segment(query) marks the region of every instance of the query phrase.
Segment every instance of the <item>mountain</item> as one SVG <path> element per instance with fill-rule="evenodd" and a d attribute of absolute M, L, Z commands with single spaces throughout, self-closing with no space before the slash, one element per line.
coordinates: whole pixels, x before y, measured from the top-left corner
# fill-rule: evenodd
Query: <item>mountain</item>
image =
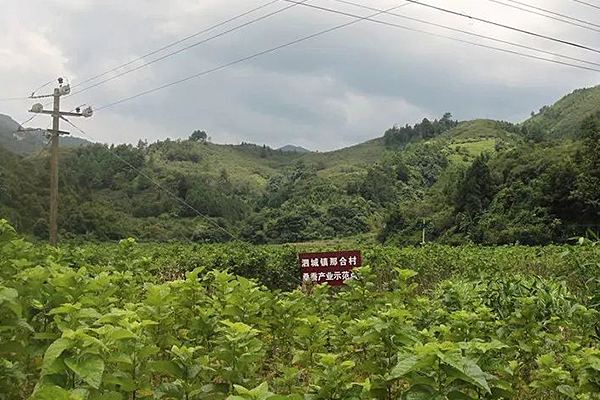
<path fill-rule="evenodd" d="M 595 87 L 578 89 L 563 97 L 552 105 L 542 107 L 537 113 L 533 112 L 531 117 L 523 124 L 526 128 L 539 130 L 539 134 L 544 134 L 551 138 L 576 138 L 580 132 L 580 126 L 584 119 L 593 115 L 600 115 L 600 85 Z"/>
<path fill-rule="evenodd" d="M 32 153 L 40 150 L 44 148 L 48 142 L 45 131 L 41 129 L 20 131 L 20 125 L 10 117 L 6 115 L 0 114 L 0 145 L 7 149 L 19 154 Z M 66 147 L 77 147 L 86 145 L 92 143 L 84 139 L 66 136 L 61 136 L 61 146 Z"/>
<path fill-rule="evenodd" d="M 425 229 L 426 239 L 447 243 L 475 242 L 485 244 L 523 243 L 542 244 L 584 234 L 584 229 L 600 226 L 600 170 L 600 160 L 594 161 L 599 152 L 592 148 L 595 127 L 600 134 L 600 123 L 588 120 L 582 129 L 584 118 L 598 114 L 592 103 L 600 88 L 578 90 L 521 124 L 483 119 L 458 122 L 449 113 L 432 121 L 425 118 L 418 124 L 392 127 L 379 138 L 332 152 L 299 152 L 297 146 L 283 146 L 286 152 L 248 143 L 224 145 L 191 140 L 165 140 L 149 144 L 111 146 L 96 144 L 74 148 L 63 148 L 60 155 L 61 203 L 59 221 L 62 236 L 114 241 L 131 235 L 141 240 L 225 241 L 229 235 L 256 243 L 284 243 L 354 237 L 364 241 L 378 239 L 399 244 L 419 244 Z M 24 156 L 0 149 L 0 218 L 5 217 L 21 231 L 45 238 L 47 230 L 48 198 L 47 154 Z M 0 136 L 7 147 L 22 153 L 41 145 L 30 135 L 21 140 L 5 133 Z M 11 118 L 0 118 L 0 134 L 19 127 Z M 586 140 L 572 140 L 582 131 L 586 133 Z"/>
<path fill-rule="evenodd" d="M 307 149 L 300 146 L 290 145 L 286 145 L 278 149 L 279 150 L 283 152 L 287 152 L 306 153 L 310 153 L 311 151 Z"/>

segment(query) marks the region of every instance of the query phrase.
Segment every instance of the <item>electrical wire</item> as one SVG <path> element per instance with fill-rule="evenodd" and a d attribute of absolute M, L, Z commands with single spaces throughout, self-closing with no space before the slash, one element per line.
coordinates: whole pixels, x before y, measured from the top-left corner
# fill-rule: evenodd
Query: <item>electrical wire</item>
<path fill-rule="evenodd" d="M 493 37 L 459 29 L 417 18 L 407 16 L 392 12 L 386 12 L 385 14 L 401 18 L 412 21 L 414 21 L 460 33 L 501 43 L 554 56 L 591 65 L 600 66 L 600 62 L 595 62 L 575 57 L 568 56 L 554 52 L 548 51 L 541 49 Z M 339 3 L 349 5 L 373 11 L 381 11 L 380 9 L 374 8 L 350 1 L 344 0 L 330 0 Z M 327 11 L 331 11 L 331 9 L 327 9 Z M 315 6 L 316 9 L 319 6 Z"/>
<path fill-rule="evenodd" d="M 193 38 L 203 34 L 241 18 L 256 12 L 282 0 L 273 0 L 266 3 L 221 22 L 218 23 L 207 28 L 190 35 L 164 46 L 154 50 L 126 63 L 122 64 L 104 72 L 91 77 L 73 86 L 73 88 L 77 87 L 113 72 L 117 71 L 119 69 L 130 65 L 139 61 L 141 61 L 148 57 L 156 54 L 162 51 L 182 43 Z"/>
<path fill-rule="evenodd" d="M 600 54 L 600 50 L 588 46 L 542 34 L 493 21 L 452 10 L 440 7 L 414 0 L 406 0 L 412 3 L 416 4 L 450 14 L 473 20 L 495 26 L 521 33 L 555 42 Z"/>
<path fill-rule="evenodd" d="M 364 17 L 358 16 L 356 20 L 341 24 L 331 28 L 282 44 L 237 60 L 230 62 L 221 65 L 195 74 L 142 92 L 105 105 L 96 109 L 98 111 L 147 95 L 194 79 L 253 59 L 308 40 L 346 27 L 355 24 L 359 22 L 384 13 L 383 11 Z M 408 5 L 411 3 L 406 3 L 391 8 L 385 11 L 391 11 Z M 297 2 L 297 4 L 305 4 L 302 2 Z"/>
<path fill-rule="evenodd" d="M 4 98 L 0 98 L 0 101 L 10 101 L 25 100 L 29 100 L 34 96 L 36 92 L 49 85 L 54 81 L 50 81 L 46 83 L 35 89 L 30 96 L 26 97 L 14 97 Z"/>
<path fill-rule="evenodd" d="M 525 6 L 534 9 L 548 13 L 554 15 L 562 17 L 578 22 L 590 25 L 595 27 L 600 28 L 600 24 L 593 23 L 588 21 L 569 16 L 569 15 L 564 14 L 549 10 L 536 6 L 531 5 L 517 0 L 505 0 L 505 1 Z"/>
<path fill-rule="evenodd" d="M 50 81 L 44 84 L 37 88 L 32 92 L 31 96 L 32 98 L 35 94 L 37 92 L 45 87 L 46 87 L 54 82 L 53 80 Z"/>
<path fill-rule="evenodd" d="M 573 1 L 593 8 L 598 9 L 600 10 L 600 6 L 596 5 L 580 0 L 571 0 Z"/>
<path fill-rule="evenodd" d="M 238 30 L 261 21 L 297 6 L 298 5 L 306 2 L 310 0 L 304 0 L 297 4 L 289 5 L 283 8 L 254 19 L 244 23 L 225 31 L 189 45 L 177 50 L 166 54 L 160 57 L 141 65 L 113 76 L 74 92 L 64 97 L 71 97 L 108 82 L 141 69 L 185 51 L 213 40 L 221 37 Z"/>
<path fill-rule="evenodd" d="M 384 25 L 421 33 L 431 36 L 444 38 L 455 41 L 480 47 L 494 50 L 523 57 L 552 63 L 596 72 L 600 72 L 600 69 L 592 68 L 537 56 L 518 52 L 506 49 L 468 41 L 425 31 L 388 22 L 374 19 L 372 17 L 392 11 L 403 6 L 399 6 L 367 16 L 361 16 L 353 14 L 311 5 L 305 3 L 304 6 L 318 8 L 324 10 L 351 17 L 357 19 L 319 32 L 254 54 L 198 73 L 145 91 L 139 93 L 105 105 L 96 109 L 98 111 L 168 88 L 191 80 L 250 60 L 296 44 L 343 28 L 361 21 L 366 20 Z"/>
<path fill-rule="evenodd" d="M 140 175 L 146 178 L 158 188 L 197 214 L 201 218 L 208 222 L 209 224 L 228 235 L 232 239 L 240 242 L 244 241 L 237 235 L 222 226 L 212 218 L 202 213 L 183 199 L 175 194 L 144 172 L 130 163 L 110 147 L 105 148 L 114 156 L 121 161 L 131 169 Z M 62 119 L 88 139 L 94 142 L 99 142 L 97 140 L 82 129 L 73 123 L 68 119 L 63 117 Z M 294 281 L 301 282 L 303 278 L 296 276 L 285 270 L 282 270 L 281 273 L 289 277 Z M 189 238 L 188 242 L 193 243 Z"/>
<path fill-rule="evenodd" d="M 544 17 L 550 19 L 562 22 L 568 24 L 586 29 L 597 32 L 600 32 L 600 25 L 568 16 L 563 14 L 554 12 L 543 8 L 534 6 L 514 0 L 505 0 L 505 1 L 525 6 L 533 9 L 542 11 L 546 13 L 552 14 L 553 15 L 548 15 L 541 12 L 534 11 L 530 9 L 521 7 L 513 4 L 508 4 L 498 0 L 487 0 L 489 1 L 503 6 L 508 7 L 526 12 L 532 14 Z M 592 26 L 583 25 L 577 22 L 579 22 L 590 25 Z M 559 18 L 555 16 L 563 17 L 564 18 Z"/>
<path fill-rule="evenodd" d="M 32 116 L 23 122 L 19 124 L 19 129 L 15 132 L 19 132 L 22 131 L 23 125 L 31 121 L 40 115 L 38 114 L 33 114 Z"/>
<path fill-rule="evenodd" d="M 9 101 L 22 101 L 31 99 L 28 97 L 9 97 L 7 98 L 0 98 L 1 103 L 2 102 Z"/>
<path fill-rule="evenodd" d="M 183 199 L 175 194 L 148 175 L 134 166 L 112 149 L 109 147 L 105 148 L 114 156 L 140 175 L 146 178 L 157 187 L 194 212 L 200 217 L 219 230 L 227 234 L 231 239 L 241 242 L 245 242 L 239 236 L 231 232 L 219 224 L 212 218 L 202 213 Z M 97 140 L 66 118 L 61 118 L 64 120 L 89 140 L 95 142 L 99 142 Z M 282 270 L 281 273 L 300 283 L 302 282 L 302 278 L 292 274 L 286 270 Z M 188 239 L 189 243 L 193 243 L 192 241 Z"/>
<path fill-rule="evenodd" d="M 147 174 L 134 166 L 108 146 L 107 150 L 134 171 L 147 179 L 160 189 L 184 205 L 218 229 L 222 231 L 235 240 L 242 241 L 238 236 L 230 232 L 209 217 L 199 211 L 183 199 L 172 192 L 159 183 Z M 63 117 L 62 119 L 90 140 L 94 142 L 99 142 L 97 140 L 73 123 L 68 119 Z"/>

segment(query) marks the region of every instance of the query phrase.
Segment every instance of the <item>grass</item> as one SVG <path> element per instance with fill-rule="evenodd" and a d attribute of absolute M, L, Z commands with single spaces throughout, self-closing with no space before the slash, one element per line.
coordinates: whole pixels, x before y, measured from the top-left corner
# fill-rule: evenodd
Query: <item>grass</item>
<path fill-rule="evenodd" d="M 476 157 L 486 152 L 494 152 L 497 139 L 490 138 L 476 141 L 469 141 L 454 143 L 448 146 L 450 148 L 456 151 L 459 151 L 463 153 L 472 157 Z"/>

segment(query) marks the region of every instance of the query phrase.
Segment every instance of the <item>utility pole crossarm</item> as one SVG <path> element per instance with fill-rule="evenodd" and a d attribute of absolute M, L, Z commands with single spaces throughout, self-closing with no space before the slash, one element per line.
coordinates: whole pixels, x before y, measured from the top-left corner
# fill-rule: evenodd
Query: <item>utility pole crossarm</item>
<path fill-rule="evenodd" d="M 76 117 L 80 117 L 85 116 L 81 113 L 71 112 L 59 111 L 58 114 L 60 117 L 65 116 Z M 55 112 L 53 111 L 48 110 L 36 111 L 32 109 L 33 110 L 29 110 L 29 112 L 41 114 L 53 115 L 54 117 Z"/>

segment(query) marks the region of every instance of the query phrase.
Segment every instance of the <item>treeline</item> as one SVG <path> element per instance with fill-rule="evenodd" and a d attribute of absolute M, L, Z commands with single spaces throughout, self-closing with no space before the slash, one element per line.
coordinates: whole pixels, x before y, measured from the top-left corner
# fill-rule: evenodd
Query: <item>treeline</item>
<path fill-rule="evenodd" d="M 578 142 L 568 142 L 535 144 L 531 142 L 495 155 L 483 154 L 471 164 L 462 168 L 450 168 L 444 171 L 438 184 L 424 197 L 416 201 L 401 201 L 392 207 L 380 236 L 381 240 L 399 243 L 416 243 L 424 230 L 428 239 L 455 244 L 469 242 L 488 244 L 504 244 L 517 242 L 532 245 L 566 241 L 572 236 L 598 232 L 600 225 L 600 119 L 594 115 L 584 120 Z"/>
<path fill-rule="evenodd" d="M 423 119 L 421 123 L 418 123 L 413 126 L 409 125 L 408 124 L 402 127 L 394 126 L 385 132 L 384 137 L 385 145 L 389 148 L 396 148 L 401 147 L 409 143 L 418 141 L 431 139 L 457 126 L 459 121 L 453 120 L 451 112 L 447 112 L 440 120 L 436 119 L 432 122 L 426 118 Z"/>
<path fill-rule="evenodd" d="M 196 131 L 189 140 L 167 140 L 149 144 L 111 146 L 95 145 L 64 151 L 60 161 L 61 202 L 59 224 L 63 238 L 105 241 L 133 237 L 150 241 L 190 240 L 197 242 L 215 242 L 240 239 L 254 243 L 302 242 L 377 233 L 380 241 L 401 244 L 419 244 L 423 239 L 451 244 L 470 242 L 488 244 L 520 243 L 539 244 L 562 241 L 600 228 L 600 118 L 590 116 L 581 127 L 575 128 L 579 133 L 576 141 L 548 141 L 531 133 L 533 128 L 498 122 L 491 128 L 508 134 L 509 140 L 492 136 L 491 150 L 476 158 L 471 152 L 481 138 L 471 132 L 457 145 L 451 136 L 440 135 L 458 124 L 448 112 L 440 120 L 387 130 L 384 140 L 387 149 L 378 163 L 358 168 L 341 163 L 334 171 L 326 168 L 323 158 L 283 152 L 245 143 L 240 146 L 221 146 L 210 144 L 206 132 Z M 0 213 L 22 232 L 46 239 L 48 228 L 48 160 L 44 157 L 21 157 L 0 149 Z M 234 153 L 244 155 L 229 163 L 214 165 L 216 152 L 225 160 Z M 233 172 L 251 170 L 244 181 Z M 241 168 L 236 162 L 248 163 Z M 436 140 L 425 140 L 431 134 Z"/>

